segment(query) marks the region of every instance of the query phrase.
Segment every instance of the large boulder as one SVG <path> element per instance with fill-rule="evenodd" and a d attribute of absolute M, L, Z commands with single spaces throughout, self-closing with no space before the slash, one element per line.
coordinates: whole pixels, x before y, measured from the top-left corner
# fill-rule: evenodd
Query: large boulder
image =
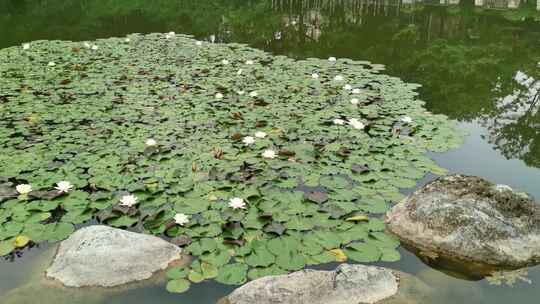
<path fill-rule="evenodd" d="M 407 274 L 379 267 L 371 266 L 342 264 L 333 271 L 311 270 L 298 271 L 287 275 L 269 276 L 252 281 L 234 291 L 226 298 L 221 300 L 220 304 L 281 304 L 375 304 L 415 304 L 424 303 L 424 298 L 430 293 L 430 289 L 419 280 Z"/>
<path fill-rule="evenodd" d="M 154 273 L 167 268 L 169 264 L 181 259 L 181 249 L 174 245 L 154 236 L 136 233 L 104 226 L 95 225 L 83 228 L 77 231 L 60 244 L 52 265 L 46 271 L 46 276 L 51 279 L 55 279 L 61 282 L 64 286 L 75 287 L 93 286 L 98 287 L 110 287 L 151 278 Z"/>
<path fill-rule="evenodd" d="M 540 206 L 524 193 L 516 193 L 510 187 L 491 183 L 478 177 L 459 175 L 453 175 L 440 178 L 423 187 L 392 208 L 386 215 L 387 228 L 389 232 L 395 234 L 407 248 L 411 249 L 421 256 L 433 261 L 443 261 L 442 264 L 451 265 L 461 271 L 476 275 L 486 275 L 496 270 L 517 268 L 538 264 L 540 260 Z"/>

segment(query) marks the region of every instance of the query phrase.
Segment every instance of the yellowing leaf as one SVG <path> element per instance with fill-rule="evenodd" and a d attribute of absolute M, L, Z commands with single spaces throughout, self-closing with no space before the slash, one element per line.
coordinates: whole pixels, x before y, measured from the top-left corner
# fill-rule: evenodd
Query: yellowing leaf
<path fill-rule="evenodd" d="M 347 257 L 344 251 L 340 249 L 333 249 L 328 252 L 334 256 L 336 261 L 339 262 L 345 262 L 347 261 Z"/>
<path fill-rule="evenodd" d="M 17 248 L 21 248 L 27 245 L 30 240 L 27 236 L 21 235 L 20 235 L 15 238 L 15 247 Z"/>
<path fill-rule="evenodd" d="M 346 221 L 369 221 L 369 217 L 365 215 L 356 215 L 358 216 L 353 216 L 346 219 Z"/>

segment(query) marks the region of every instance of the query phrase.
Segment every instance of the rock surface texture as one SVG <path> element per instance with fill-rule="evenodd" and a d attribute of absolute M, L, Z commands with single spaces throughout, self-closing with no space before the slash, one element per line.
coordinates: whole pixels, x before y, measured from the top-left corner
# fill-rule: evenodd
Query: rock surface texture
<path fill-rule="evenodd" d="M 156 237 L 103 226 L 96 225 L 83 228 L 77 231 L 66 240 L 61 243 L 52 264 L 46 271 L 47 278 L 59 280 L 63 285 L 70 287 L 85 287 L 89 286 L 102 287 L 111 287 L 150 278 L 155 272 L 165 269 L 172 262 L 181 259 L 181 249 L 176 246 Z"/>
<path fill-rule="evenodd" d="M 538 264 L 540 260 L 540 206 L 526 194 L 514 192 L 510 187 L 491 183 L 478 177 L 459 175 L 453 175 L 440 178 L 426 185 L 395 206 L 386 215 L 387 229 L 400 238 L 402 244 L 416 251 L 422 256 L 428 256 L 432 259 L 440 259 L 463 263 L 469 270 L 488 273 L 499 268 L 516 268 Z"/>
<path fill-rule="evenodd" d="M 383 268 L 371 266 L 342 264 L 333 271 L 303 270 L 286 275 L 272 276 L 266 277 L 252 281 L 237 289 L 219 303 L 242 304 L 275 304 L 279 303 L 288 304 L 367 304 L 380 303 L 405 304 L 422 303 L 410 298 L 413 294 L 420 299 L 429 288 L 413 277 L 402 273 Z"/>

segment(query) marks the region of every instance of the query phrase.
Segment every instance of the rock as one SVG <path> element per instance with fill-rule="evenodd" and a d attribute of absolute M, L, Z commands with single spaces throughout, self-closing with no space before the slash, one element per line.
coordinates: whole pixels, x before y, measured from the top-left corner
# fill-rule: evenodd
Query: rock
<path fill-rule="evenodd" d="M 61 243 L 52 264 L 46 271 L 47 278 L 59 280 L 64 286 L 73 287 L 93 286 L 98 287 L 110 287 L 151 278 L 154 273 L 167 268 L 169 264 L 182 258 L 180 248 L 161 239 L 153 236 L 126 231 L 105 226 L 96 225 L 83 228 L 77 231 L 66 240 Z"/>
<path fill-rule="evenodd" d="M 264 277 L 250 282 L 232 292 L 227 298 L 219 303 L 240 304 L 276 304 L 281 303 L 286 304 L 374 304 L 418 304 L 423 302 L 414 300 L 410 295 L 420 296 L 426 294 L 429 288 L 411 276 L 403 273 L 383 268 L 371 266 L 342 264 L 333 271 L 305 270 L 296 272 L 286 275 Z"/>
<path fill-rule="evenodd" d="M 440 178 L 432 182 L 415 192 L 391 209 L 386 216 L 387 228 L 389 232 L 396 235 L 406 247 L 411 249 L 425 259 L 465 273 L 483 276 L 501 268 L 510 269 L 533 265 L 540 263 L 540 206 L 525 194 L 515 192 L 508 186 L 496 185 L 477 177 L 454 175 Z"/>

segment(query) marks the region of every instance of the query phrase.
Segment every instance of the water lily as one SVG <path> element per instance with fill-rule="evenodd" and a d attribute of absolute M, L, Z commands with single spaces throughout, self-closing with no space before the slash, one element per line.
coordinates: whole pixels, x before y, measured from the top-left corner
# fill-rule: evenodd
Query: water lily
<path fill-rule="evenodd" d="M 147 139 L 145 143 L 147 146 L 152 147 L 150 146 L 155 146 L 157 145 L 157 141 L 151 138 L 149 139 Z"/>
<path fill-rule="evenodd" d="M 411 123 L 413 121 L 411 117 L 407 116 L 405 116 L 401 118 L 401 121 L 405 123 Z"/>
<path fill-rule="evenodd" d="M 246 60 L 245 64 L 248 65 L 253 65 L 254 63 L 254 61 L 252 60 Z"/>
<path fill-rule="evenodd" d="M 267 135 L 267 133 L 260 131 L 259 131 L 255 133 L 255 137 L 260 138 L 265 138 Z"/>
<path fill-rule="evenodd" d="M 216 93 L 215 95 L 215 99 L 220 100 L 224 98 L 222 97 L 224 97 L 222 93 Z"/>
<path fill-rule="evenodd" d="M 133 195 L 124 195 L 120 200 L 120 205 L 122 206 L 131 207 L 137 204 L 137 197 Z"/>
<path fill-rule="evenodd" d="M 224 59 L 220 62 L 224 65 L 228 65 L 230 62 L 228 60 Z"/>
<path fill-rule="evenodd" d="M 31 192 L 32 190 L 32 186 L 28 184 L 20 184 L 16 186 L 16 188 L 17 192 L 22 195 L 25 195 Z"/>
<path fill-rule="evenodd" d="M 51 61 L 51 62 L 48 63 L 48 66 L 52 67 L 56 65 L 56 63 Z"/>
<path fill-rule="evenodd" d="M 242 68 L 241 70 L 240 68 L 237 72 L 237 75 L 241 75 L 243 72 Z"/>
<path fill-rule="evenodd" d="M 356 88 L 352 90 L 352 93 L 355 94 L 360 94 L 361 92 L 361 90 L 357 88 Z"/>
<path fill-rule="evenodd" d="M 343 89 L 348 90 L 352 90 L 352 86 L 348 84 L 346 84 L 343 88 Z"/>
<path fill-rule="evenodd" d="M 343 81 L 344 79 L 345 78 L 341 75 L 336 75 L 334 78 L 334 80 L 339 81 Z"/>
<path fill-rule="evenodd" d="M 54 188 L 57 190 L 61 193 L 67 193 L 72 190 L 74 186 L 68 181 L 62 181 L 58 182 L 56 187 Z"/>
<path fill-rule="evenodd" d="M 255 91 L 253 91 L 248 94 L 252 97 L 257 97 L 258 95 L 259 94 Z"/>
<path fill-rule="evenodd" d="M 242 142 L 247 146 L 251 145 L 251 144 L 255 143 L 255 139 L 251 136 L 247 136 L 243 138 Z"/>
<path fill-rule="evenodd" d="M 337 61 L 337 58 L 335 57 L 330 57 L 329 56 L 328 61 L 333 62 Z"/>
<path fill-rule="evenodd" d="M 350 118 L 348 122 L 353 128 L 358 129 L 364 129 L 365 127 L 365 125 L 357 119 L 355 118 Z"/>
<path fill-rule="evenodd" d="M 196 44 L 198 46 L 202 46 L 203 45 L 202 41 L 196 41 L 195 45 Z"/>
<path fill-rule="evenodd" d="M 345 124 L 345 120 L 337 118 L 333 120 L 333 123 L 336 125 L 343 125 Z"/>
<path fill-rule="evenodd" d="M 319 77 L 320 76 L 316 73 L 314 73 L 310 76 L 314 79 L 318 79 Z"/>
<path fill-rule="evenodd" d="M 174 218 L 175 223 L 181 226 L 183 226 L 189 222 L 189 218 L 186 214 L 180 213 L 179 213 L 175 215 Z"/>
<path fill-rule="evenodd" d="M 92 45 L 91 48 L 93 50 L 97 50 L 100 48 L 96 45 Z"/>
<path fill-rule="evenodd" d="M 174 37 L 175 36 L 175 32 L 172 31 L 168 33 L 165 35 L 166 40 L 167 39 L 169 39 Z"/>
<path fill-rule="evenodd" d="M 233 209 L 245 209 L 246 205 L 246 204 L 242 198 L 234 197 L 236 198 L 231 198 L 228 205 Z"/>
<path fill-rule="evenodd" d="M 277 155 L 275 151 L 270 149 L 265 150 L 262 154 L 262 157 L 270 159 L 273 159 L 277 157 Z"/>
<path fill-rule="evenodd" d="M 350 101 L 351 104 L 356 105 L 359 103 L 359 99 L 357 98 L 352 98 Z"/>
<path fill-rule="evenodd" d="M 30 43 L 25 43 L 22 45 L 23 49 L 23 50 L 27 50 L 30 49 Z"/>

